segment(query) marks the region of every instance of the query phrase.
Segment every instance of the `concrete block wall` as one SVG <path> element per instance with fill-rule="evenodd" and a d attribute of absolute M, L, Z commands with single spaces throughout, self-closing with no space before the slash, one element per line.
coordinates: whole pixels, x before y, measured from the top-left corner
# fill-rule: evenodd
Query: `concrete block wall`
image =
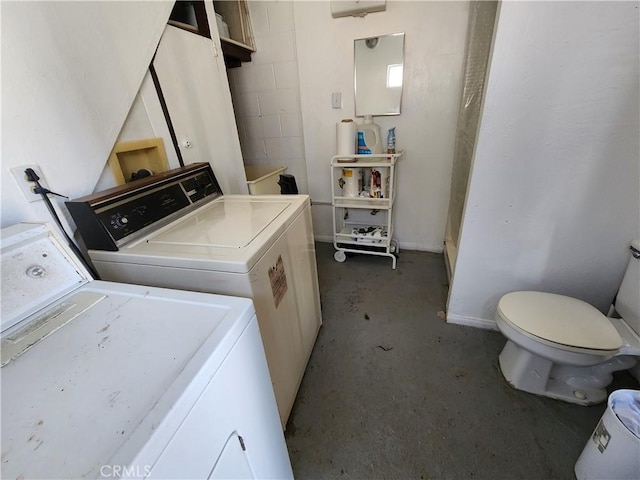
<path fill-rule="evenodd" d="M 267 2 L 253 1 L 249 5 L 257 51 L 253 53 L 251 62 L 243 63 L 241 67 L 228 70 L 228 74 L 242 151 L 245 165 L 287 166 L 287 173 L 295 175 L 300 193 L 307 193 L 307 175 L 303 136 L 295 31 L 293 17 L 293 6 L 291 1 L 273 1 Z"/>

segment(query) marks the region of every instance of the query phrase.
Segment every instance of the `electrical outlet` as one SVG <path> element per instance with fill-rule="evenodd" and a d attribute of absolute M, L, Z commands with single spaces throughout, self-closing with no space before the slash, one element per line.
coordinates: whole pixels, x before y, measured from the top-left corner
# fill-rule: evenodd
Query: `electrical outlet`
<path fill-rule="evenodd" d="M 24 165 L 12 168 L 10 170 L 20 190 L 27 201 L 32 202 L 42 200 L 41 195 L 33 192 L 33 188 L 35 188 L 35 183 L 28 180 L 24 170 L 31 167 L 40 178 L 39 182 L 43 188 L 49 189 L 41 169 L 38 165 Z"/>

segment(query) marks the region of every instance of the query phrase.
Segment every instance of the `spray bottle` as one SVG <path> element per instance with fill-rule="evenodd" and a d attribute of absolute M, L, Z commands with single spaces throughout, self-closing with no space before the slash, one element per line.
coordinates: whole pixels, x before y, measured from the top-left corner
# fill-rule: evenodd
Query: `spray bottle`
<path fill-rule="evenodd" d="M 387 154 L 395 154 L 396 150 L 395 149 L 396 138 L 395 137 L 395 127 L 388 129 L 387 142 Z"/>

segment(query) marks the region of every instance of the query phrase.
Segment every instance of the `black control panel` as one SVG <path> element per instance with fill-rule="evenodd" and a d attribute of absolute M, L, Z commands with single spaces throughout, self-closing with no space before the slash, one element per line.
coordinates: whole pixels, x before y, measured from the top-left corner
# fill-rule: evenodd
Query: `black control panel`
<path fill-rule="evenodd" d="M 116 241 L 120 240 L 127 236 L 140 230 L 190 205 L 189 199 L 184 193 L 180 185 L 171 185 L 160 190 L 139 197 L 133 198 L 125 204 L 109 207 L 96 213 L 98 219 Z"/>
<path fill-rule="evenodd" d="M 67 202 L 66 204 L 88 249 L 115 250 L 129 237 L 145 229 L 166 219 L 174 219 L 202 204 L 221 196 L 222 192 L 209 164 L 201 163 L 173 170 L 132 182 L 119 187 Z"/>

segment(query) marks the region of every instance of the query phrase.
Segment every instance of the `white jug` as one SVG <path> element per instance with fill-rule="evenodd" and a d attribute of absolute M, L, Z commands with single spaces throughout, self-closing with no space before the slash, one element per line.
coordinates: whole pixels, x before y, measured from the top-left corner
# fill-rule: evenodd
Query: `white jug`
<path fill-rule="evenodd" d="M 364 118 L 363 124 L 358 125 L 358 154 L 379 154 L 383 153 L 383 144 L 380 131 L 380 128 L 377 124 L 373 123 L 373 119 L 371 115 L 365 115 Z"/>

